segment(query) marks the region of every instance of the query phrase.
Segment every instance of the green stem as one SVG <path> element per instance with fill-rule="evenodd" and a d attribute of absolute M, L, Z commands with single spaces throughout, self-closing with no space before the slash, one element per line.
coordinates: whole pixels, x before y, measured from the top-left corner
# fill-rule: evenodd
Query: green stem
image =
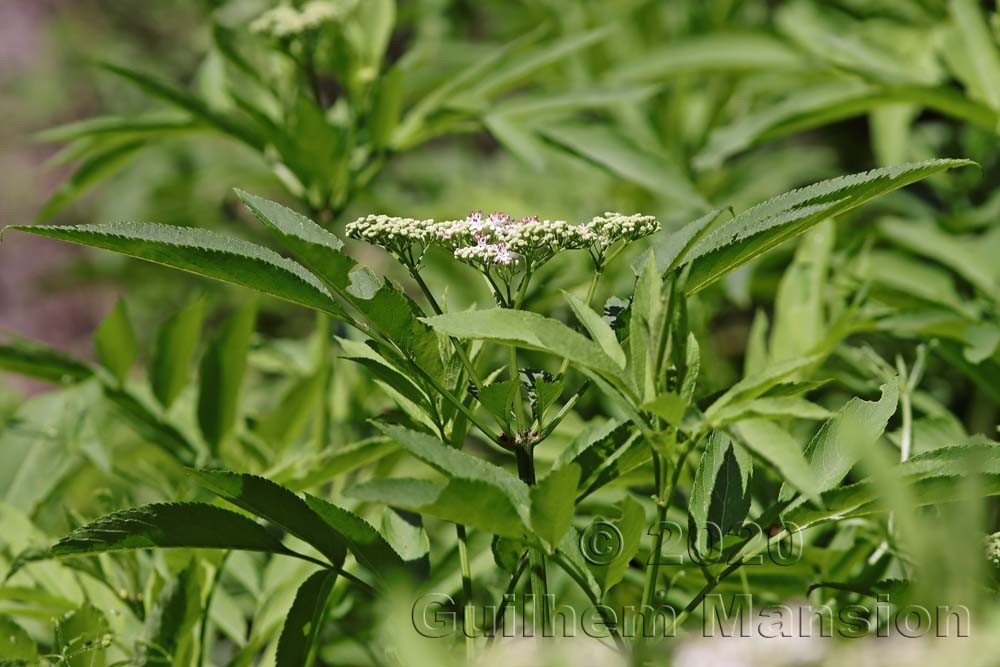
<path fill-rule="evenodd" d="M 538 549 L 529 547 L 529 574 L 534 606 L 534 618 L 536 623 L 541 622 L 542 628 L 541 637 L 551 636 L 550 618 L 547 595 L 547 586 L 544 554 Z M 528 486 L 532 486 L 536 483 L 533 456 L 529 444 L 522 443 L 516 446 L 515 451 L 518 467 L 519 476 Z"/>
<path fill-rule="evenodd" d="M 595 265 L 595 269 L 588 287 L 588 290 L 584 301 L 588 307 L 592 307 L 591 303 L 596 292 L 597 287 L 603 272 L 603 268 Z M 564 357 L 556 377 L 561 379 L 565 374 L 569 365 L 569 360 Z"/>
<path fill-rule="evenodd" d="M 659 452 L 653 451 L 657 468 L 661 471 L 658 476 L 660 480 L 657 491 L 658 496 L 656 500 L 657 508 L 657 518 L 652 549 L 647 566 L 647 574 L 643 590 L 642 605 L 652 607 L 654 602 L 660 561 L 664 537 L 664 525 L 670 502 L 670 493 L 672 496 L 672 489 L 668 490 L 666 470 L 667 462 Z"/>
<path fill-rule="evenodd" d="M 330 368 L 330 348 L 333 331 L 333 322 L 329 314 L 319 312 L 316 319 L 317 373 L 321 373 L 319 411 L 316 421 L 315 444 L 316 451 L 322 451 L 330 441 L 329 439 L 332 420 L 330 413 L 330 395 L 332 388 L 333 375 Z"/>
<path fill-rule="evenodd" d="M 456 528 L 458 543 L 458 549 L 462 579 L 463 591 L 462 609 L 463 613 L 463 626 L 465 638 L 466 658 L 471 664 L 475 656 L 475 641 L 474 637 L 475 623 L 475 611 L 472 605 L 472 587 L 471 570 L 469 560 L 467 538 L 465 526 L 456 523 Z"/>
<path fill-rule="evenodd" d="M 482 381 L 467 351 L 462 343 L 457 338 L 451 337 L 450 339 L 458 354 L 470 378 L 478 388 L 482 388 Z M 408 266 L 410 274 L 418 285 L 436 315 L 441 315 L 443 312 L 428 286 L 416 268 Z"/>
<path fill-rule="evenodd" d="M 565 561 L 561 552 L 557 551 L 553 555 L 553 561 L 568 575 L 569 575 L 588 598 L 593 608 L 597 610 L 614 641 L 620 651 L 625 652 L 627 647 L 618 630 L 615 619 L 608 616 L 605 608 L 600 599 L 593 594 L 588 584 L 577 572 L 573 566 Z"/>
<path fill-rule="evenodd" d="M 222 557 L 213 576 L 207 595 L 199 633 L 198 658 L 194 665 L 204 666 L 206 657 L 206 645 L 212 600 L 221 578 L 225 564 L 230 552 L 226 551 Z"/>
<path fill-rule="evenodd" d="M 498 625 L 503 623 L 503 616 L 508 605 L 508 601 L 513 594 L 520 579 L 529 564 L 523 553 L 498 605 L 497 610 L 494 616 L 492 625 L 489 629 L 490 635 L 487 640 L 487 647 L 491 646 L 496 639 L 496 629 Z"/>

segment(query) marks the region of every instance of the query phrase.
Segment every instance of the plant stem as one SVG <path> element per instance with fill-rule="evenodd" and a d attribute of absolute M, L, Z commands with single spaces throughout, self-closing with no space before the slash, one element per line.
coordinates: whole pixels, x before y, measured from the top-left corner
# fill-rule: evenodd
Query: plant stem
<path fill-rule="evenodd" d="M 581 578 L 572 565 L 565 562 L 561 553 L 557 550 L 553 556 L 553 561 L 563 569 L 565 573 L 571 577 L 574 581 L 587 596 L 593 607 L 601 617 L 604 624 L 609 630 L 609 632 L 620 651 L 625 652 L 627 648 L 617 628 L 615 620 L 607 616 L 606 607 L 602 604 L 600 599 L 593 594 L 585 580 Z"/>
<path fill-rule="evenodd" d="M 533 596 L 535 623 L 541 622 L 542 628 L 542 637 L 551 636 L 544 554 L 538 549 L 529 547 L 528 552 L 529 558 L 531 591 Z M 536 483 L 533 457 L 530 443 L 526 445 L 522 443 L 515 448 L 519 475 L 522 481 L 531 486 Z"/>
<path fill-rule="evenodd" d="M 321 376 L 320 391 L 319 412 L 316 420 L 315 447 L 316 451 L 322 451 L 329 442 L 331 424 L 330 405 L 333 374 L 330 367 L 330 348 L 333 331 L 333 322 L 329 314 L 323 313 L 317 313 L 316 321 L 317 371 Z"/>
<path fill-rule="evenodd" d="M 463 614 L 463 626 L 465 638 L 466 658 L 470 663 L 474 658 L 475 650 L 474 630 L 475 626 L 475 611 L 472 605 L 472 586 L 471 571 L 468 554 L 467 536 L 465 526 L 456 523 L 459 558 L 462 578 L 463 592 L 462 610 Z"/>
<path fill-rule="evenodd" d="M 202 667 L 205 665 L 206 653 L 206 644 L 209 624 L 211 618 L 210 611 L 213 598 L 220 581 L 226 561 L 231 552 L 225 551 L 217 567 L 210 585 L 206 599 L 199 635 L 198 657 L 195 665 Z"/>
<path fill-rule="evenodd" d="M 591 303 L 604 269 L 595 267 L 584 302 L 588 307 L 592 307 Z M 565 374 L 569 365 L 569 360 L 564 358 L 556 377 L 561 379 Z"/>
<path fill-rule="evenodd" d="M 654 450 L 653 455 L 660 471 L 656 502 L 657 506 L 657 518 L 652 549 L 650 553 L 642 598 L 642 605 L 652 607 L 654 602 L 664 535 L 663 529 L 672 493 L 672 483 L 668 486 L 667 479 L 667 460 L 660 453 Z"/>
<path fill-rule="evenodd" d="M 478 389 L 482 387 L 482 381 L 467 351 L 461 341 L 452 336 L 450 339 L 472 381 Z M 408 265 L 409 273 L 418 285 L 436 315 L 441 315 L 443 312 L 431 291 L 417 269 Z"/>
<path fill-rule="evenodd" d="M 528 564 L 528 560 L 522 555 L 514 572 L 501 599 L 494 616 L 492 625 L 489 630 L 490 634 L 487 640 L 487 647 L 493 644 L 496 638 L 496 629 L 498 625 L 503 623 L 503 616 L 508 605 L 509 598 L 514 594 L 516 587 Z"/>

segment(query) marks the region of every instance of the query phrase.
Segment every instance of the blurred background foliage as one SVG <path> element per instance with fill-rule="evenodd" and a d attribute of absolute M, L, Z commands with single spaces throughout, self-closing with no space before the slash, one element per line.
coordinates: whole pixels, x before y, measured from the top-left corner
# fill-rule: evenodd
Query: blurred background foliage
<path fill-rule="evenodd" d="M 1000 56 L 996 7 L 967 0 L 640 0 L 602 1 L 336 0 L 297 24 L 264 0 L 182 0 L 144 5 L 112 0 L 8 2 L 0 4 L 2 223 L 148 221 L 230 231 L 251 238 L 264 234 L 231 193 L 233 186 L 284 201 L 340 234 L 346 221 L 370 212 L 441 219 L 480 209 L 579 221 L 608 210 L 655 213 L 666 227 L 653 249 L 681 225 L 716 207 L 739 212 L 775 194 L 839 174 L 934 157 L 969 157 L 983 167 L 943 173 L 889 197 L 731 274 L 691 302 L 692 326 L 702 344 L 703 394 L 716 395 L 762 362 L 804 353 L 840 312 L 859 314 L 837 338 L 818 403 L 838 407 L 852 394 L 873 395 L 902 358 L 904 371 L 926 345 L 926 366 L 913 396 L 917 450 L 972 437 L 996 437 L 1000 399 L 1000 197 L 994 189 L 1000 176 Z M 2 361 L 21 374 L 0 380 L 0 565 L 99 514 L 135 504 L 194 496 L 181 451 L 200 452 L 207 427 L 235 434 L 220 457 L 231 468 L 262 473 L 293 488 L 337 492 L 358 475 L 377 475 L 404 464 L 394 445 L 374 435 L 364 417 L 396 409 L 365 371 L 324 352 L 327 332 L 302 311 L 266 298 L 248 307 L 246 293 L 150 265 L 11 234 L 0 253 L 0 327 L 71 353 L 72 358 L 19 341 Z M 269 645 L 305 569 L 294 563 L 233 554 L 224 571 L 217 560 L 138 555 L 87 564 L 83 574 L 64 564 L 37 564 L 0 590 L 0 616 L 12 616 L 42 647 L 67 652 L 48 620 L 67 613 L 94 637 L 114 636 L 109 654 L 134 656 L 156 640 L 155 608 L 178 580 L 201 600 L 217 575 L 210 639 L 238 665 Z M 911 515 L 915 554 L 941 569 L 926 597 L 974 588 L 981 534 L 997 524 L 993 509 L 972 503 L 954 515 Z M 843 548 L 843 562 L 812 562 L 826 573 L 881 578 L 862 563 L 884 544 L 873 526 L 858 523 L 820 538 L 824 550 Z M 90 337 L 121 294 L 135 345 L 120 383 L 88 360 L 106 362 Z M 365 664 L 364 629 L 376 611 L 353 614 L 346 596 L 324 638 L 322 658 L 332 664 Z M 561 257 L 547 266 L 534 307 L 589 280 L 582 257 Z M 480 284 L 431 255 L 429 273 L 456 308 L 487 297 Z M 225 423 L 209 427 L 198 404 L 214 374 L 234 373 L 236 389 L 221 398 Z M 458 589 L 453 541 L 435 535 L 428 581 Z M 591 396 L 546 447 L 552 459 L 603 407 Z M 634 276 L 625 259 L 599 299 L 630 296 Z M 168 344 L 170 325 L 205 334 L 193 350 L 177 350 Z M 947 544 L 968 544 L 969 566 L 939 567 Z M 351 243 L 353 254 L 390 275 L 397 270 L 373 249 Z M 777 601 L 802 591 L 801 578 L 767 588 Z M 177 636 L 197 648 L 195 616 L 183 616 Z M 149 369 L 153 389 L 139 387 L 134 362 Z M 490 563 L 490 544 L 473 542 L 474 557 Z M 158 363 L 181 369 L 179 380 L 157 376 Z M 213 352 L 228 351 L 233 365 L 206 363 Z M 427 534 L 415 529 L 414 549 L 429 549 Z M 900 425 L 894 421 L 885 444 L 898 447 Z M 604 496 L 593 499 L 595 514 L 612 506 Z"/>

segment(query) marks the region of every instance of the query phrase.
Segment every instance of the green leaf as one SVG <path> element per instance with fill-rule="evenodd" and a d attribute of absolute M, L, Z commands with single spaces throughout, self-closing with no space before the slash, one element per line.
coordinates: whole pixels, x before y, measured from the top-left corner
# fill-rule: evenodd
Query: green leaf
<path fill-rule="evenodd" d="M 27 632 L 6 616 L 0 616 L 0 655 L 3 660 L 22 661 L 26 664 L 33 663 L 38 660 L 38 648 Z"/>
<path fill-rule="evenodd" d="M 137 346 L 135 334 L 128 316 L 127 308 L 124 301 L 119 299 L 111 312 L 102 322 L 94 334 L 94 343 L 98 359 L 107 368 L 120 384 L 124 384 L 137 356 Z"/>
<path fill-rule="evenodd" d="M 813 500 L 818 500 L 819 484 L 805 455 L 803 449 L 792 435 L 775 423 L 764 419 L 747 419 L 735 423 L 735 430 L 746 447 L 776 468 L 788 483 Z"/>
<path fill-rule="evenodd" d="M 799 357 L 816 351 L 826 336 L 828 329 L 824 311 L 826 287 L 828 283 L 828 267 L 834 244 L 834 228 L 831 221 L 826 221 L 804 234 L 800 240 L 793 261 L 786 270 L 779 284 L 774 307 L 775 313 L 769 346 L 771 363 Z"/>
<path fill-rule="evenodd" d="M 899 382 L 895 378 L 882 386 L 882 395 L 878 401 L 865 401 L 859 398 L 853 398 L 832 418 L 826 422 L 808 444 L 805 451 L 816 482 L 814 489 L 818 492 L 826 491 L 839 484 L 868 449 L 874 446 L 883 433 L 890 418 L 896 411 L 899 395 Z M 778 496 L 783 500 L 791 499 L 793 491 L 786 485 Z"/>
<path fill-rule="evenodd" d="M 638 185 L 671 201 L 693 209 L 708 209 L 709 205 L 679 167 L 660 155 L 649 152 L 635 145 L 611 128 L 596 124 L 573 124 L 564 122 L 541 127 L 540 131 L 548 140 L 605 170 L 617 177 Z"/>
<path fill-rule="evenodd" d="M 707 408 L 704 413 L 704 419 L 706 423 L 716 426 L 721 425 L 723 417 L 740 413 L 733 410 L 734 406 L 745 405 L 763 394 L 780 383 L 817 363 L 822 359 L 818 354 L 786 361 L 768 366 L 760 373 L 746 377 L 733 385 Z"/>
<path fill-rule="evenodd" d="M 679 427 L 682 419 L 689 403 L 675 392 L 666 392 L 658 395 L 652 400 L 643 405 L 642 409 L 653 414 L 662 419 L 669 425 L 675 427 Z"/>
<path fill-rule="evenodd" d="M 56 645 L 60 654 L 69 657 L 64 663 L 67 667 L 105 667 L 107 663 L 106 640 L 111 638 L 111 628 L 105 615 L 90 603 L 85 603 L 83 606 L 59 620 L 56 629 Z"/>
<path fill-rule="evenodd" d="M 559 61 L 608 37 L 611 32 L 606 27 L 571 35 L 546 42 L 544 47 L 530 50 L 522 55 L 505 58 L 502 66 L 491 72 L 485 73 L 475 78 L 475 85 L 450 101 L 452 105 L 463 106 L 478 106 L 484 104 L 487 99 L 517 83 L 540 69 Z"/>
<path fill-rule="evenodd" d="M 109 250 L 246 287 L 337 316 L 342 311 L 320 281 L 300 265 L 258 245 L 203 229 L 139 223 L 117 223 L 108 225 L 53 226 L 13 226 L 9 228 L 51 238 Z"/>
<path fill-rule="evenodd" d="M 625 352 L 621 347 L 614 332 L 601 316 L 583 301 L 569 292 L 563 292 L 576 317 L 611 360 L 624 370 L 626 361 Z"/>
<path fill-rule="evenodd" d="M 146 621 L 148 642 L 144 665 L 151 667 L 170 667 L 195 661 L 195 645 L 193 631 L 201 617 L 202 590 L 204 582 L 199 559 L 193 557 L 187 567 L 173 577 L 168 579 Z"/>
<path fill-rule="evenodd" d="M 333 564 L 339 567 L 345 559 L 347 548 L 344 538 L 305 501 L 293 492 L 265 478 L 245 473 L 237 473 L 221 470 L 208 470 L 201 469 L 190 471 L 196 482 L 218 496 L 251 513 L 281 527 L 318 550 Z"/>
<path fill-rule="evenodd" d="M 660 272 L 666 274 L 685 264 L 693 247 L 698 244 L 703 237 L 714 230 L 725 221 L 722 209 L 715 209 L 685 225 L 680 230 L 662 230 L 653 236 L 652 250 L 657 262 L 657 267 Z"/>
<path fill-rule="evenodd" d="M 515 507 L 506 493 L 494 485 L 486 482 L 452 477 L 446 484 L 418 479 L 403 478 L 399 479 L 376 479 L 351 487 L 346 494 L 363 501 L 384 503 L 389 506 L 438 518 L 513 539 L 524 539 L 527 533 L 526 522 L 520 517 L 527 505 Z"/>
<path fill-rule="evenodd" d="M 994 445 L 978 445 L 974 446 L 940 448 L 914 457 L 898 465 L 892 472 L 909 487 L 908 499 L 916 507 L 956 501 L 969 498 L 969 476 L 976 474 L 981 475 L 976 486 L 977 493 L 986 496 L 1000 495 L 1000 450 Z M 800 505 L 783 514 L 783 520 L 803 528 L 822 523 L 887 512 L 893 509 L 891 504 L 885 502 L 885 490 L 878 480 L 866 479 L 856 483 L 830 489 L 822 494 L 822 508 Z"/>
<path fill-rule="evenodd" d="M 214 452 L 218 452 L 221 444 L 233 428 L 236 422 L 250 341 L 256 319 L 256 302 L 250 301 L 233 314 L 225 324 L 219 335 L 208 347 L 201 362 L 199 378 L 200 382 L 197 411 L 198 423 L 205 438 Z"/>
<path fill-rule="evenodd" d="M 713 31 L 693 36 L 686 36 L 670 40 L 669 44 L 653 49 L 642 51 L 641 57 L 628 61 L 613 69 L 606 75 L 611 80 L 620 81 L 653 80 L 660 81 L 668 77 L 678 77 L 692 74 L 720 72 L 742 72 L 758 70 L 767 72 L 800 70 L 808 68 L 809 64 L 797 50 L 785 42 L 765 33 Z"/>
<path fill-rule="evenodd" d="M 638 277 L 630 310 L 631 314 L 629 324 L 629 368 L 633 384 L 639 391 L 639 395 L 645 400 L 651 400 L 655 394 L 657 344 L 663 332 L 659 330 L 661 302 L 661 279 L 653 256 L 649 256 Z"/>
<path fill-rule="evenodd" d="M 622 580 L 631 560 L 638 552 L 640 545 L 641 538 L 646 528 L 646 518 L 641 504 L 630 496 L 626 496 L 623 500 L 616 505 L 620 513 L 620 517 L 611 521 L 617 529 L 616 535 L 620 536 L 620 544 L 615 544 L 617 554 L 607 563 L 591 565 L 591 569 L 602 593 L 605 593 Z"/>
<path fill-rule="evenodd" d="M 828 180 L 775 197 L 748 210 L 714 229 L 693 248 L 689 258 L 694 264 L 685 288 L 689 294 L 699 291 L 730 271 L 805 231 L 824 219 L 840 214 L 882 195 L 945 170 L 974 164 L 967 160 L 951 160 L 943 159 L 888 167 Z"/>
<path fill-rule="evenodd" d="M 306 494 L 305 502 L 323 521 L 337 532 L 346 542 L 348 547 L 359 563 L 377 575 L 384 575 L 394 570 L 401 570 L 404 565 L 402 558 L 376 529 L 364 519 L 349 511 L 321 498 Z"/>
<path fill-rule="evenodd" d="M 166 409 L 170 407 L 190 380 L 190 368 L 200 336 L 204 313 L 204 300 L 195 299 L 165 322 L 158 332 L 149 365 L 150 382 L 154 395 L 162 406 Z"/>
<path fill-rule="evenodd" d="M 518 398 L 519 380 L 513 379 L 501 382 L 496 382 L 482 387 L 479 391 L 478 400 L 487 410 L 505 424 L 510 421 L 515 402 Z"/>
<path fill-rule="evenodd" d="M 503 492 L 518 511 L 524 522 L 528 523 L 529 494 L 527 485 L 505 470 L 482 459 L 465 453 L 449 446 L 432 436 L 396 425 L 377 424 L 378 428 L 387 436 L 398 442 L 409 453 L 452 479 L 463 479 L 488 484 Z"/>
<path fill-rule="evenodd" d="M 552 471 L 543 479 L 530 489 L 531 503 L 531 525 L 535 534 L 554 549 L 560 542 L 570 527 L 575 509 L 576 490 L 580 480 L 581 468 L 574 464 L 569 464 Z"/>
<path fill-rule="evenodd" d="M 202 503 L 163 503 L 147 505 L 110 514 L 73 531 L 44 554 L 29 560 L 82 556 L 115 551 L 157 548 L 210 548 L 244 550 L 283 554 L 288 553 L 280 541 L 262 526 L 240 514 Z"/>
<path fill-rule="evenodd" d="M 554 467 L 572 464 L 580 466 L 582 487 L 600 467 L 618 451 L 636 439 L 638 434 L 628 422 L 611 419 L 600 424 L 587 426 L 561 453 Z"/>
<path fill-rule="evenodd" d="M 275 663 L 276 667 L 309 667 L 315 662 L 315 643 L 324 619 L 328 599 L 337 576 L 336 572 L 328 570 L 321 570 L 312 574 L 299 588 L 284 623 L 278 643 Z"/>
<path fill-rule="evenodd" d="M 92 377 L 95 371 L 89 364 L 55 349 L 36 342 L 18 339 L 8 344 L 0 345 L 0 369 L 55 383 L 77 382 Z"/>
<path fill-rule="evenodd" d="M 692 523 L 692 538 L 699 554 L 705 554 L 708 546 L 742 523 L 750 509 L 750 478 L 752 470 L 752 461 L 745 451 L 721 431 L 714 431 L 710 436 L 694 479 L 688 507 Z"/>
<path fill-rule="evenodd" d="M 320 400 L 323 389 L 323 373 L 313 373 L 295 381 L 282 396 L 277 406 L 261 415 L 254 431 L 265 441 L 273 445 L 280 450 L 286 449 L 298 439 L 315 412 L 317 401 Z"/>
<path fill-rule="evenodd" d="M 275 202 L 258 197 L 237 189 L 236 194 L 261 222 L 311 271 L 334 293 L 343 296 L 349 284 L 349 272 L 355 261 L 342 252 L 343 244 L 342 240 L 306 217 Z"/>
<path fill-rule="evenodd" d="M 380 532 L 395 552 L 405 561 L 415 561 L 423 558 L 428 555 L 430 547 L 427 534 L 422 526 L 412 524 L 390 508 L 385 508 L 382 517 Z"/>
<path fill-rule="evenodd" d="M 894 218 L 889 218 L 879 222 L 879 231 L 893 243 L 940 263 L 949 268 L 986 295 L 1000 302 L 1000 287 L 994 263 L 976 251 L 976 241 L 972 240 L 964 241 L 940 230 L 934 224 L 926 224 Z"/>
<path fill-rule="evenodd" d="M 1000 109 L 1000 53 L 997 48 L 996 37 L 984 17 L 980 6 L 972 0 L 951 0 L 948 5 L 961 37 L 958 45 L 964 50 L 970 63 L 975 83 L 974 89 L 984 97 L 986 102 L 994 109 Z"/>
<path fill-rule="evenodd" d="M 118 143 L 88 155 L 77 167 L 70 178 L 63 182 L 46 202 L 37 215 L 38 220 L 45 221 L 50 219 L 101 181 L 121 168 L 146 144 L 142 141 L 131 141 L 123 144 Z"/>
<path fill-rule="evenodd" d="M 263 150 L 263 141 L 248 126 L 236 119 L 223 113 L 212 110 L 205 102 L 189 93 L 142 73 L 109 63 L 103 63 L 103 69 L 131 83 L 148 95 L 167 103 L 190 114 L 195 118 L 237 139 L 258 150 Z"/>
<path fill-rule="evenodd" d="M 562 357 L 613 378 L 621 378 L 621 369 L 595 343 L 558 321 L 532 312 L 500 308 L 452 313 L 421 319 L 440 333 L 462 339 L 481 339 L 550 353 Z"/>

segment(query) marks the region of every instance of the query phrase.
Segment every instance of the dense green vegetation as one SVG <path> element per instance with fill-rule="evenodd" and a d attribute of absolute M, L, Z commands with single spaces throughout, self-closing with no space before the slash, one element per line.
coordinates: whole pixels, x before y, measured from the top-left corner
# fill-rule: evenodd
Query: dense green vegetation
<path fill-rule="evenodd" d="M 996 624 L 996 495 L 1000 494 L 1000 251 L 999 200 L 1000 60 L 996 15 L 971 0 L 626 2 L 317 0 L 279 4 L 231 0 L 179 4 L 171 11 L 190 54 L 173 62 L 109 61 L 95 65 L 112 91 L 105 112 L 40 132 L 68 174 L 32 223 L 12 221 L 4 239 L 42 237 L 94 248 L 69 275 L 117 285 L 121 297 L 93 333 L 92 355 L 74 355 L 12 333 L 0 343 L 0 369 L 50 385 L 34 395 L 0 390 L 0 664 L 295 665 L 493 664 L 513 649 L 597 656 L 612 664 L 662 664 L 723 617 L 782 604 L 824 607 L 835 642 L 809 658 L 816 664 L 895 634 L 909 609 L 929 610 L 916 640 Z M 125 20 L 119 38 L 144 44 Z"/>

